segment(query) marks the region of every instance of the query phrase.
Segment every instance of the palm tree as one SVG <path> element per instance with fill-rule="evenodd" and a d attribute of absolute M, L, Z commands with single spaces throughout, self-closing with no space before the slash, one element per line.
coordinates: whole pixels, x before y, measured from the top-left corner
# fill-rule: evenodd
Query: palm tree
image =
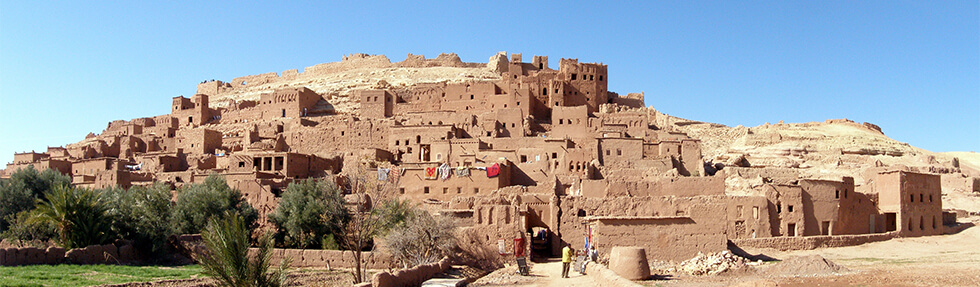
<path fill-rule="evenodd" d="M 107 243 L 111 238 L 111 223 L 107 215 L 107 205 L 100 193 L 89 189 L 72 187 L 67 185 L 59 185 L 46 194 L 44 199 L 37 199 L 36 208 L 33 212 L 32 220 L 39 223 L 50 224 L 56 228 L 60 245 L 67 249 Z"/>
<path fill-rule="evenodd" d="M 206 247 L 205 251 L 197 256 L 202 265 L 205 274 L 218 281 L 218 286 L 240 287 L 263 286 L 283 286 L 287 284 L 287 268 L 292 258 L 284 259 L 278 269 L 273 271 L 269 271 L 273 245 L 272 236 L 266 233 L 259 241 L 259 247 L 254 256 L 249 256 L 249 234 L 240 215 L 233 213 L 226 213 L 223 219 L 212 218 L 207 228 L 202 234 Z"/>

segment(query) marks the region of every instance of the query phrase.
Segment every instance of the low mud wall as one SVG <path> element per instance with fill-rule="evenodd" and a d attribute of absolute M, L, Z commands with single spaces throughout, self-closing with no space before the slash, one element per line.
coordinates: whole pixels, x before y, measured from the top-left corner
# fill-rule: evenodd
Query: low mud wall
<path fill-rule="evenodd" d="M 274 266 L 278 266 L 282 260 L 288 257 L 292 260 L 290 266 L 295 268 L 300 267 L 346 268 L 354 268 L 356 263 L 353 252 L 349 251 L 333 250 L 293 249 L 273 249 L 271 262 Z M 395 266 L 393 258 L 385 253 L 379 252 L 362 252 L 363 267 L 369 269 L 389 269 Z M 249 252 L 256 252 L 257 248 L 251 248 Z"/>
<path fill-rule="evenodd" d="M 350 251 L 311 249 L 293 249 L 277 248 L 272 250 L 271 264 L 276 267 L 286 258 L 291 258 L 290 267 L 297 268 L 315 267 L 330 268 L 354 268 L 356 263 L 354 257 L 354 253 Z M 174 245 L 179 252 L 190 258 L 195 258 L 197 254 L 201 254 L 206 248 L 200 235 L 196 234 L 175 236 L 172 240 Z M 364 268 L 371 269 L 392 269 L 396 266 L 392 257 L 386 253 L 366 251 L 361 253 Z M 258 248 L 249 248 L 249 254 L 256 254 Z"/>
<path fill-rule="evenodd" d="M 398 287 L 421 286 L 422 283 L 448 270 L 451 266 L 449 258 L 444 258 L 438 262 L 420 265 L 415 267 L 388 272 L 388 271 L 378 273 L 373 276 L 371 282 L 371 287 Z"/>
<path fill-rule="evenodd" d="M 953 225 L 943 225 L 944 231 L 943 235 L 944 234 L 955 234 L 960 232 L 966 229 L 974 226 L 974 224 L 972 223 L 956 223 Z"/>
<path fill-rule="evenodd" d="M 854 246 L 872 242 L 883 241 L 898 237 L 896 232 L 889 232 L 887 233 L 856 235 L 818 236 L 796 237 L 775 237 L 765 238 L 739 239 L 731 240 L 735 245 L 742 248 L 748 247 L 755 248 L 769 248 L 781 250 L 810 250 L 818 248 Z"/>
<path fill-rule="evenodd" d="M 49 247 L 45 249 L 32 247 L 18 248 L 6 248 L 0 249 L 0 266 L 17 266 L 47 264 L 49 265 L 66 263 L 77 264 L 120 264 L 132 262 L 135 258 L 135 254 L 132 245 L 127 244 L 119 246 L 112 244 L 94 245 L 81 248 L 77 248 L 66 251 L 63 247 Z"/>

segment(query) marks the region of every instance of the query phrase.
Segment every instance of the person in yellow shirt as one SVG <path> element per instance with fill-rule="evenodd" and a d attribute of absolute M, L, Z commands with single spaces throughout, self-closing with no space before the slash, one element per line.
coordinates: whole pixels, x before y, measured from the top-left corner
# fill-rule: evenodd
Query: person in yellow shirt
<path fill-rule="evenodd" d="M 571 244 L 567 244 L 562 250 L 562 278 L 569 278 L 568 274 L 571 263 L 574 256 L 574 252 L 572 248 L 571 249 Z"/>

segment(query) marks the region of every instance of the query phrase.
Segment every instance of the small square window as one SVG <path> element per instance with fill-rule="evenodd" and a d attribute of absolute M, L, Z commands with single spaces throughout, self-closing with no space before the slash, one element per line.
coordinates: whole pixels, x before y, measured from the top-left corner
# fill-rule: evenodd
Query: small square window
<path fill-rule="evenodd" d="M 474 194 L 478 194 L 479 192 L 479 188 L 473 188 L 473 190 Z"/>
<path fill-rule="evenodd" d="M 794 207 L 793 205 L 789 205 L 787 206 L 788 212 L 792 212 L 794 211 Z"/>
<path fill-rule="evenodd" d="M 422 191 L 426 194 L 429 194 L 430 192 L 430 188 L 426 186 L 425 188 L 424 186 L 424 191 Z"/>

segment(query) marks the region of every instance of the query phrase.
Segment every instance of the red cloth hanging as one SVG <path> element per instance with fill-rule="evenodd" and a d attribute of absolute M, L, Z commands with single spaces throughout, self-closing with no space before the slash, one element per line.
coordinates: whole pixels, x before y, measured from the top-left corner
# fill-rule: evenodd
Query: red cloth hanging
<path fill-rule="evenodd" d="M 429 167 L 425 168 L 425 179 L 437 179 L 437 168 L 435 167 Z"/>
<path fill-rule="evenodd" d="M 500 172 L 500 168 L 498 163 L 495 163 L 491 166 L 487 167 L 487 176 L 491 178 L 494 177 L 498 176 Z"/>

